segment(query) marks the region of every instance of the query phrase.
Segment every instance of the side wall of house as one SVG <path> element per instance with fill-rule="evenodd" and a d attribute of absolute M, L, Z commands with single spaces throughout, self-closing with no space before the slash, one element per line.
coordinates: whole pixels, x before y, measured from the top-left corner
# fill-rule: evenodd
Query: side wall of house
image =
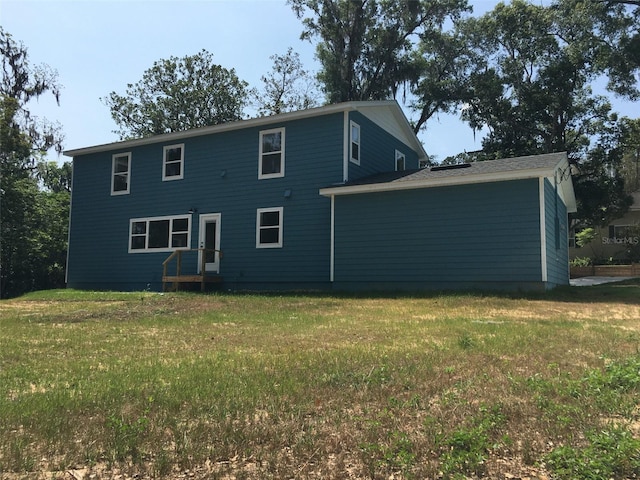
<path fill-rule="evenodd" d="M 547 271 L 547 287 L 550 288 L 560 285 L 567 285 L 569 281 L 568 233 L 568 217 L 567 210 L 552 182 L 547 179 L 544 180 L 545 197 L 546 249 Z"/>
<path fill-rule="evenodd" d="M 466 288 L 491 289 L 542 289 L 539 184 L 537 179 L 512 181 L 367 194 L 335 196 L 335 288 L 360 290 L 397 289 L 411 290 L 436 289 L 444 290 Z"/>
<path fill-rule="evenodd" d="M 360 166 L 349 161 L 349 180 L 351 181 L 378 173 L 395 171 L 395 154 L 396 150 L 405 155 L 405 170 L 418 169 L 418 154 L 408 146 L 382 129 L 377 125 L 359 112 L 350 112 L 349 119 L 360 126 L 361 134 L 361 151 Z"/>
<path fill-rule="evenodd" d="M 74 179 L 69 252 L 68 285 L 73 288 L 89 288 L 127 290 L 161 288 L 162 263 L 171 252 L 129 253 L 130 219 L 188 214 L 191 209 L 190 247 L 198 248 L 199 215 L 217 213 L 221 215 L 220 247 L 223 253 L 219 272 L 228 288 L 260 288 L 266 285 L 275 285 L 284 288 L 312 288 L 328 285 L 330 249 L 330 200 L 317 194 L 319 188 L 342 180 L 343 160 L 343 114 L 334 114 L 297 121 L 185 139 L 178 142 L 159 143 L 133 148 L 81 156 L 74 159 Z M 285 175 L 281 178 L 258 179 L 259 131 L 285 127 Z M 257 208 L 283 207 L 283 248 L 256 248 L 256 224 Z M 130 194 L 111 195 L 112 154 L 131 151 Z M 175 143 L 184 144 L 184 179 L 162 182 L 163 147 Z M 197 273 L 196 253 L 188 253 L 183 258 L 183 274 Z"/>

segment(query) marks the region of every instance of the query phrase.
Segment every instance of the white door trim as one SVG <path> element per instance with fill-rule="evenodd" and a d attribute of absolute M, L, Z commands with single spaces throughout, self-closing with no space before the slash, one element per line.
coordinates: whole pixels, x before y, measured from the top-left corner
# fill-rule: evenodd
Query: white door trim
<path fill-rule="evenodd" d="M 199 217 L 199 229 L 198 248 L 204 248 L 206 231 L 206 224 L 209 222 L 215 221 L 215 249 L 220 250 L 221 215 L 222 213 L 214 213 L 210 214 L 201 214 Z M 205 266 L 205 271 L 209 273 L 220 273 L 220 256 L 219 252 L 216 252 L 215 257 L 215 261 L 211 263 L 207 263 Z M 198 251 L 198 273 L 201 274 L 202 257 L 203 251 Z"/>

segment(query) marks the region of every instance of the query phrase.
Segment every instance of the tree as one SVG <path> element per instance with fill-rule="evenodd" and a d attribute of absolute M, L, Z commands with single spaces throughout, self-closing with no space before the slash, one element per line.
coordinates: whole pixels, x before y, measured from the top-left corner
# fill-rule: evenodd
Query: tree
<path fill-rule="evenodd" d="M 590 52 L 592 69 L 596 72 L 608 75 L 608 90 L 633 100 L 640 97 L 637 75 L 640 71 L 640 3 L 634 0 L 555 0 L 549 7 L 555 14 L 564 31 L 570 32 L 566 40 L 572 52 Z"/>
<path fill-rule="evenodd" d="M 624 117 L 619 121 L 620 129 L 620 141 L 623 150 L 622 155 L 621 175 L 624 179 L 625 185 L 625 192 L 630 193 L 640 191 L 640 119 L 631 119 Z"/>
<path fill-rule="evenodd" d="M 592 94 L 591 83 L 604 70 L 599 63 L 603 50 L 593 46 L 596 36 L 590 26 L 579 20 L 567 21 L 566 15 L 575 15 L 555 6 L 546 7 L 534 5 L 521 0 L 514 0 L 508 5 L 498 4 L 494 10 L 481 17 L 458 23 L 458 29 L 474 53 L 470 57 L 475 63 L 469 71 L 462 99 L 465 103 L 462 116 L 474 130 L 487 129 L 479 159 L 486 159 L 566 151 L 577 170 L 574 180 L 578 206 L 577 220 L 582 226 L 601 225 L 625 213 L 630 201 L 624 190 L 624 182 L 620 174 L 622 158 L 617 119 L 606 97 Z"/>
<path fill-rule="evenodd" d="M 263 90 L 257 97 L 258 114 L 263 115 L 270 115 L 306 109 L 318 106 L 318 99 L 317 84 L 303 68 L 299 55 L 290 47 L 284 55 L 273 55 L 269 58 L 273 61 L 272 69 L 269 75 L 262 76 Z"/>
<path fill-rule="evenodd" d="M 2 58 L 2 82 L 0 86 L 0 287 L 0 297 L 15 296 L 31 290 L 63 285 L 68 223 L 70 165 L 44 167 L 38 165 L 38 160 L 51 148 L 62 151 L 62 137 L 59 126 L 33 116 L 28 107 L 29 102 L 45 94 L 52 94 L 58 102 L 61 93 L 56 73 L 45 65 L 32 67 L 28 61 L 27 49 L 20 43 L 16 43 L 10 35 L 0 28 L 0 51 Z M 47 170 L 47 174 L 42 176 L 42 182 L 51 189 L 40 190 L 38 172 Z"/>
<path fill-rule="evenodd" d="M 154 62 L 153 66 L 144 72 L 142 79 L 134 84 L 128 84 L 125 95 L 112 92 L 103 100 L 110 109 L 112 118 L 118 126 L 117 134 L 123 139 L 149 136 L 218 124 L 241 119 L 249 98 L 248 84 L 237 77 L 234 69 L 228 70 L 214 63 L 212 54 L 203 50 L 197 54 L 180 58 L 172 57 Z"/>
<path fill-rule="evenodd" d="M 592 95 L 589 84 L 593 75 L 588 52 L 572 52 L 564 40 L 569 33 L 563 31 L 551 9 L 526 3 L 522 0 L 515 0 L 509 5 L 499 4 L 494 10 L 479 18 L 466 21 L 461 26 L 478 61 L 475 72 L 470 75 L 463 118 L 475 129 L 488 128 L 490 133 L 483 139 L 483 149 L 489 158 L 563 151 L 568 151 L 576 157 L 588 147 L 590 136 L 596 133 L 603 123 L 609 122 L 610 106 L 605 98 Z"/>
<path fill-rule="evenodd" d="M 466 102 L 469 89 L 468 83 L 470 71 L 479 61 L 474 51 L 468 47 L 466 37 L 457 28 L 451 31 L 433 32 L 432 34 L 423 36 L 414 54 L 416 58 L 417 72 L 417 77 L 410 81 L 413 98 L 411 105 L 411 109 L 418 113 L 418 118 L 414 122 L 414 129 L 416 133 L 425 127 L 428 120 L 438 113 L 453 113 L 460 104 Z"/>
<path fill-rule="evenodd" d="M 288 0 L 298 18 L 303 19 L 304 30 L 302 34 L 303 40 L 319 37 L 320 41 L 317 45 L 317 56 L 322 67 L 318 75 L 329 103 L 357 100 L 379 100 L 395 97 L 398 89 L 404 83 L 418 78 L 416 58 L 413 53 L 416 41 L 420 36 L 427 37 L 438 34 L 447 19 L 454 18 L 467 8 L 466 0 L 412 0 L 399 2 L 394 0 Z"/>

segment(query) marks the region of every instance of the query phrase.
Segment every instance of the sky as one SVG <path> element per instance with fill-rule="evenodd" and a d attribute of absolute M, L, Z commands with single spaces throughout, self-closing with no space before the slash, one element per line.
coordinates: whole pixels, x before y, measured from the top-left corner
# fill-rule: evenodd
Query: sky
<path fill-rule="evenodd" d="M 113 91 L 124 95 L 128 83 L 137 83 L 156 60 L 195 54 L 204 49 L 213 54 L 214 62 L 228 69 L 234 69 L 239 78 L 248 82 L 250 87 L 261 88 L 260 78 L 270 72 L 273 63 L 270 57 L 275 54 L 284 54 L 290 46 L 298 53 L 305 69 L 315 73 L 319 68 L 313 43 L 300 40 L 303 25 L 284 0 L 0 0 L 0 23 L 16 42 L 22 42 L 27 49 L 31 66 L 45 63 L 58 72 L 58 79 L 63 88 L 59 107 L 50 94 L 29 105 L 32 113 L 60 123 L 65 136 L 64 147 L 68 150 L 118 141 L 116 125 L 102 99 Z M 481 134 L 476 135 L 454 115 L 441 115 L 428 121 L 426 131 L 418 134 L 428 154 L 440 161 L 449 155 L 481 149 Z M 637 117 L 640 105 L 616 100 L 613 107 L 624 115 Z M 493 8 L 498 0 L 471 0 L 475 16 Z M 50 154 L 49 160 L 62 161 L 70 159 Z M 411 117 L 411 112 L 405 109 L 406 116 Z"/>

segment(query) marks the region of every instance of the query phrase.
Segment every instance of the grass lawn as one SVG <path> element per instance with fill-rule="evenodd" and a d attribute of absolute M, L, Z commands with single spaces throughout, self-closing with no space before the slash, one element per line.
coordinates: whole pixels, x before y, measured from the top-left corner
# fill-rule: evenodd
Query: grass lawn
<path fill-rule="evenodd" d="M 559 478 L 619 479 L 640 478 L 640 280 L 594 287 L 565 288 L 543 294 L 429 294 L 418 296 L 283 295 L 107 293 L 60 290 L 33 293 L 17 299 L 0 301 L 0 478 L 147 478 L 298 479 Z"/>

